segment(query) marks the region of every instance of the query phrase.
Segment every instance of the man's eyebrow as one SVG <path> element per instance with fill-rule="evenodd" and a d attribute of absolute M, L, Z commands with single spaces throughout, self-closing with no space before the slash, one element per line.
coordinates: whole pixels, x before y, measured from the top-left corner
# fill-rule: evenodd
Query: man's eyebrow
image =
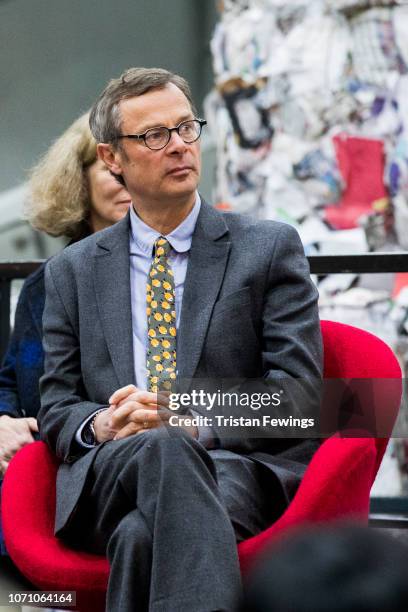
<path fill-rule="evenodd" d="M 155 123 L 153 124 L 148 124 L 137 131 L 133 132 L 136 134 L 142 134 L 151 129 L 154 129 L 160 127 L 166 127 L 162 125 L 164 124 Z M 192 112 L 188 112 L 190 113 L 184 114 L 177 120 L 177 121 L 174 126 L 176 126 L 185 121 L 194 119 L 194 116 Z"/>

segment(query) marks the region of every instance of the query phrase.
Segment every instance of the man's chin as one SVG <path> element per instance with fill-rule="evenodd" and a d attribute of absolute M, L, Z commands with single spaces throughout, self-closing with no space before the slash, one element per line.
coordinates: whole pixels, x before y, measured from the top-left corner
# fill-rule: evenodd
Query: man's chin
<path fill-rule="evenodd" d="M 189 196 L 193 197 L 197 191 L 198 185 L 198 181 L 189 181 L 179 182 L 178 184 L 174 184 L 170 186 L 167 190 L 169 197 L 175 198 L 179 197 L 184 199 L 189 197 Z"/>

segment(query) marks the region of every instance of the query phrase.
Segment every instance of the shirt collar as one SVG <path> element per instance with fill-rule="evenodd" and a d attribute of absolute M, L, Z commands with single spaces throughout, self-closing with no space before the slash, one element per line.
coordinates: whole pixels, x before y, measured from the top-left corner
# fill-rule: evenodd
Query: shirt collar
<path fill-rule="evenodd" d="M 201 204 L 200 196 L 197 192 L 194 206 L 186 218 L 170 233 L 164 236 L 169 242 L 172 248 L 178 253 L 187 252 L 191 246 L 192 237 L 200 210 Z M 145 253 L 151 255 L 155 241 L 161 234 L 142 221 L 135 211 L 133 205 L 130 208 L 131 235 L 130 238 L 130 251 L 132 254 L 136 250 L 140 250 Z"/>

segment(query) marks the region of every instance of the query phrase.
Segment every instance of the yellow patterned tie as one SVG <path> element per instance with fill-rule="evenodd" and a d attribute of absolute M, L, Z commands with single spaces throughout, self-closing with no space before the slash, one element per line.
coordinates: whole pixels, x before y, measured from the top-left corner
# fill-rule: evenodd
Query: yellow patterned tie
<path fill-rule="evenodd" d="M 169 252 L 171 247 L 169 243 L 164 237 L 160 236 L 154 243 L 154 258 L 150 270 L 147 285 L 147 313 L 148 335 L 147 360 L 148 378 L 148 389 L 153 392 L 161 390 L 171 390 L 176 378 L 176 321 L 174 276 L 168 258 Z"/>

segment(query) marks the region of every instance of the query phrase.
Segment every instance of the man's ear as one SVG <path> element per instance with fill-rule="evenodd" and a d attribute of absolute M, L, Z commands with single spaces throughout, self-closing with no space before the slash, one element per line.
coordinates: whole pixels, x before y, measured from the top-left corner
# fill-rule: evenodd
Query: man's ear
<path fill-rule="evenodd" d="M 97 154 L 100 159 L 104 162 L 111 172 L 115 175 L 122 175 L 122 167 L 118 150 L 115 150 L 111 144 L 103 143 L 97 143 Z"/>

